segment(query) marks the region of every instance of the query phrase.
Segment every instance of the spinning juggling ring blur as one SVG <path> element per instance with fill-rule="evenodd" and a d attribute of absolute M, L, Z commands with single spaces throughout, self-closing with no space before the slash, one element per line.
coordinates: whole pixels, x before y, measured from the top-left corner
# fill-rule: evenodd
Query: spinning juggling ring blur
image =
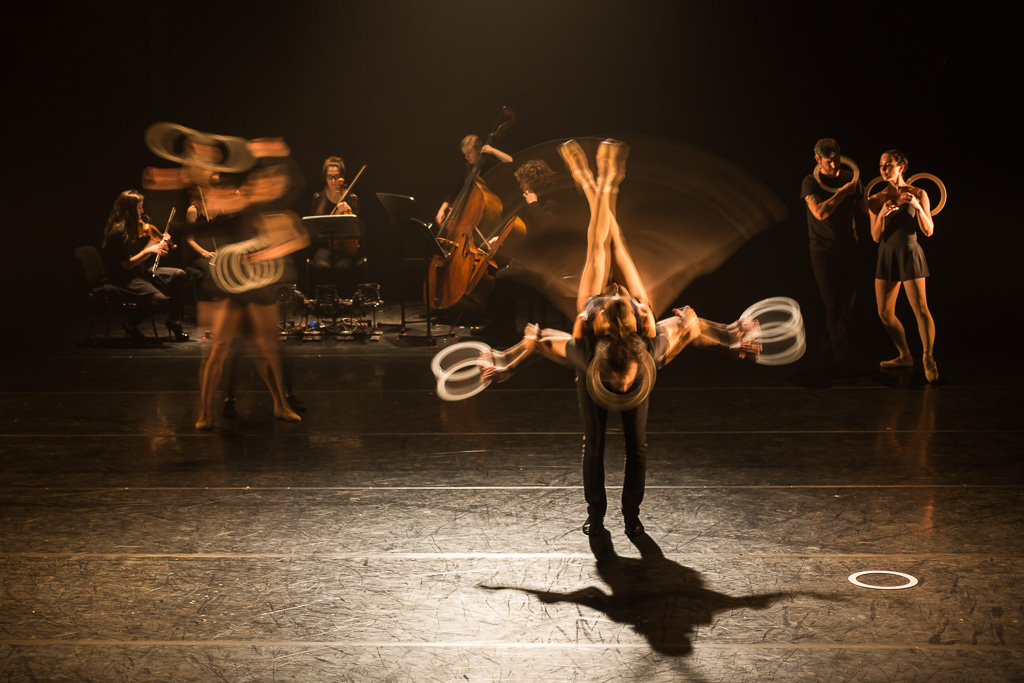
<path fill-rule="evenodd" d="M 491 347 L 481 342 L 468 341 L 450 345 L 435 355 L 431 363 L 431 368 L 437 381 L 437 395 L 445 401 L 460 401 L 476 395 L 488 387 L 492 381 L 481 378 L 483 370 L 494 365 Z"/>
<path fill-rule="evenodd" d="M 802 356 L 806 349 L 805 332 L 800 308 L 795 300 L 785 297 L 772 297 L 755 303 L 743 312 L 739 319 L 755 319 L 759 322 L 762 348 L 755 362 L 765 365 L 782 365 L 794 362 Z"/>
<path fill-rule="evenodd" d="M 263 240 L 255 238 L 250 240 L 224 245 L 218 249 L 215 261 L 211 263 L 210 270 L 211 277 L 216 285 L 222 290 L 229 293 L 237 293 L 249 291 L 273 284 L 279 280 L 283 273 L 283 263 L 281 259 L 270 259 L 250 264 L 245 258 L 251 253 L 261 250 L 267 246 Z"/>
<path fill-rule="evenodd" d="M 656 381 L 657 370 L 655 361 L 650 353 L 644 353 L 641 357 L 641 363 L 643 367 L 639 370 L 639 377 L 634 386 L 624 393 L 617 393 L 607 389 L 601 379 L 597 363 L 591 360 L 586 375 L 588 393 L 594 402 L 607 409 L 622 412 L 626 412 L 639 406 L 649 395 Z"/>
<path fill-rule="evenodd" d="M 947 191 L 945 185 L 937 176 L 927 173 L 918 173 L 906 179 L 907 185 L 913 185 L 916 180 L 930 180 L 935 183 L 939 190 L 940 196 L 938 203 L 933 206 L 930 213 L 933 216 L 937 215 L 945 206 L 947 198 Z M 871 181 L 866 187 L 865 192 L 865 196 L 871 196 L 871 191 L 875 185 L 885 182 L 880 175 Z"/>
<path fill-rule="evenodd" d="M 840 165 L 845 165 L 852 171 L 853 175 L 852 182 L 856 183 L 860 177 L 860 173 L 859 168 L 853 160 L 845 156 L 840 155 Z M 815 179 L 823 190 L 833 193 L 837 191 L 840 187 L 830 187 L 823 182 L 821 175 L 821 166 L 819 164 L 815 166 L 813 173 Z"/>

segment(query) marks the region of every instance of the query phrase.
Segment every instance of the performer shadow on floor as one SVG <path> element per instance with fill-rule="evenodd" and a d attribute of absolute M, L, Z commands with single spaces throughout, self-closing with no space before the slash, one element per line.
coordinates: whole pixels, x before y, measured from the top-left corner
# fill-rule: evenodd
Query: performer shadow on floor
<path fill-rule="evenodd" d="M 608 530 L 589 535 L 590 547 L 595 556 L 599 576 L 612 589 L 609 593 L 594 585 L 565 593 L 509 586 L 479 585 L 486 590 L 517 590 L 533 595 L 546 604 L 566 602 L 585 606 L 604 613 L 615 622 L 627 624 L 648 640 L 652 648 L 659 653 L 671 656 L 688 656 L 693 651 L 692 638 L 698 626 L 713 624 L 716 613 L 740 609 L 766 609 L 782 599 L 804 596 L 833 601 L 841 600 L 840 596 L 803 591 L 777 592 L 734 597 L 706 589 L 700 573 L 666 558 L 657 544 L 648 534 L 642 534 L 631 539 L 641 553 L 640 559 L 617 556 Z"/>

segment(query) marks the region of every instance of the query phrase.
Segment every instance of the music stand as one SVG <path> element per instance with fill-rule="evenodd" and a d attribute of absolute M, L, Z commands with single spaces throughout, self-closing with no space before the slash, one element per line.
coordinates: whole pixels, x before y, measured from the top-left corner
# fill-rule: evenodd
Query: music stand
<path fill-rule="evenodd" d="M 363 221 L 357 216 L 353 214 L 342 214 L 338 215 L 310 216 L 301 218 L 302 224 L 312 242 L 321 241 L 327 241 L 329 247 L 335 240 L 350 239 L 362 240 L 364 236 L 364 228 Z M 309 261 L 307 258 L 306 271 L 306 291 L 311 293 L 312 287 Z M 364 268 L 361 276 L 355 275 L 365 280 L 366 273 Z"/>
<path fill-rule="evenodd" d="M 424 233 L 431 238 L 426 242 L 434 248 L 430 249 L 443 258 L 447 258 L 447 253 L 431 230 L 431 224 L 425 222 L 419 218 L 420 213 L 414 197 L 387 193 L 376 193 L 376 197 L 387 215 L 388 221 L 398 232 L 399 261 L 401 294 L 400 298 L 401 318 L 400 330 L 404 335 L 406 331 L 405 298 L 406 277 L 405 273 L 404 238 L 403 226 L 410 225 L 418 232 Z M 425 338 L 433 345 L 435 344 L 432 334 L 431 302 L 426 302 L 426 315 L 427 333 Z"/>

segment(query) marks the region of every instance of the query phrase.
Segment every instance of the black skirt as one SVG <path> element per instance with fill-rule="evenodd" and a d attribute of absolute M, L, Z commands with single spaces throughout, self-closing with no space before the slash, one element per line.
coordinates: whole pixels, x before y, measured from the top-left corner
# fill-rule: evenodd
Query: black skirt
<path fill-rule="evenodd" d="M 893 245 L 883 242 L 879 245 L 876 272 L 876 279 L 892 282 L 901 282 L 930 276 L 927 263 L 922 249 L 919 244 L 916 242 Z"/>

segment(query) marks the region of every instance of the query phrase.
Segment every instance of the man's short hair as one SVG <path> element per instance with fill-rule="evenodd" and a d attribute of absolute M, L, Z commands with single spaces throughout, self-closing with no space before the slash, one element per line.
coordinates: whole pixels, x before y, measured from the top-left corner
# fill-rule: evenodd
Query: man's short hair
<path fill-rule="evenodd" d="M 831 138 L 824 138 L 817 141 L 814 148 L 814 155 L 820 158 L 826 159 L 840 156 L 840 148 L 837 142 Z"/>

